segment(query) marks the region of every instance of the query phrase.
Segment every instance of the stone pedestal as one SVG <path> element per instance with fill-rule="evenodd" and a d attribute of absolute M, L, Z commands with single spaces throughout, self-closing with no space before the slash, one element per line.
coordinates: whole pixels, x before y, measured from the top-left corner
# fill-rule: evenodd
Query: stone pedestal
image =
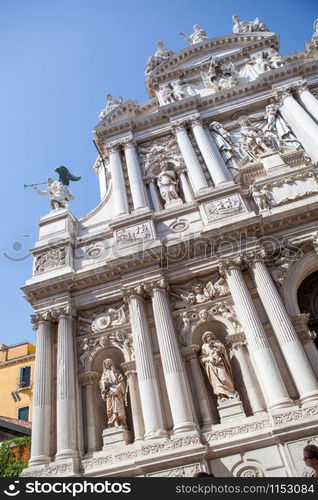
<path fill-rule="evenodd" d="M 109 451 L 109 447 L 118 446 L 122 446 L 123 444 L 127 444 L 131 442 L 131 434 L 129 430 L 122 426 L 117 427 L 104 428 L 102 435 L 103 439 L 103 451 Z"/>
<path fill-rule="evenodd" d="M 181 199 L 175 199 L 177 200 L 172 200 L 166 203 L 165 204 L 165 209 L 172 209 L 177 208 L 183 205 L 183 203 Z"/>
<path fill-rule="evenodd" d="M 245 420 L 246 416 L 243 409 L 242 402 L 238 399 L 229 399 L 222 402 L 218 405 L 217 409 L 220 417 L 221 423 L 227 422 L 231 420 L 238 421 Z"/>
<path fill-rule="evenodd" d="M 290 168 L 284 161 L 281 157 L 279 153 L 275 152 L 271 152 L 263 155 L 261 157 L 262 162 L 267 173 L 274 173 L 272 172 L 278 173 L 285 170 L 290 170 Z"/>

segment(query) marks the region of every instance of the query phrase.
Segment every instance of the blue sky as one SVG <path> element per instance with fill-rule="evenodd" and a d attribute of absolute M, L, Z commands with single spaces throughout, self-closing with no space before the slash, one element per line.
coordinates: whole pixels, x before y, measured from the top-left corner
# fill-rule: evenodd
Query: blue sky
<path fill-rule="evenodd" d="M 142 102 L 147 100 L 144 78 L 145 63 L 155 50 L 155 42 L 162 38 L 167 48 L 177 51 L 185 47 L 187 43 L 177 32 L 191 33 L 193 24 L 199 24 L 211 38 L 232 32 L 232 14 L 238 13 L 241 19 L 251 20 L 259 16 L 281 39 L 281 54 L 301 51 L 313 32 L 313 21 L 318 15 L 315 0 L 220 1 L 208 0 L 160 0 L 124 0 L 116 2 L 105 0 L 0 0 L 0 54 L 1 146 L 0 150 L 2 190 L 1 203 L 1 224 L 2 234 L 0 250 L 1 294 L 1 328 L 0 342 L 10 345 L 28 340 L 34 342 L 35 337 L 30 324 L 31 307 L 24 299 L 20 288 L 31 274 L 32 262 L 28 250 L 34 246 L 38 233 L 37 220 L 48 212 L 49 202 L 47 197 L 40 197 L 31 189 L 24 189 L 23 184 L 45 181 L 49 176 L 56 178 L 54 170 L 58 165 L 66 165 L 74 175 L 82 175 L 81 182 L 72 184 L 71 190 L 77 197 L 70 207 L 75 217 L 80 218 L 94 208 L 99 201 L 99 189 L 96 175 L 91 168 L 97 155 L 92 140 L 92 130 L 105 103 L 105 95 L 109 92 Z"/>

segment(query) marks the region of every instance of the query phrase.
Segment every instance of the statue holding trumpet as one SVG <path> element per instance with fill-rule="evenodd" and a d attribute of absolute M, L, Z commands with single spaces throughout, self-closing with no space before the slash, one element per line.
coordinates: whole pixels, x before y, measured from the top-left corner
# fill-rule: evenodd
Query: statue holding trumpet
<path fill-rule="evenodd" d="M 34 184 L 24 184 L 24 187 L 32 187 L 38 194 L 43 195 L 50 195 L 50 203 L 51 211 L 55 211 L 61 209 L 67 209 L 69 201 L 74 200 L 75 196 L 71 193 L 67 186 L 69 185 L 69 180 L 76 181 L 81 180 L 81 177 L 77 177 L 71 174 L 66 167 L 60 166 L 54 170 L 59 174 L 59 180 L 53 180 L 52 178 L 48 178 L 46 182 Z M 36 186 L 46 184 L 48 188 L 45 190 L 41 190 Z"/>

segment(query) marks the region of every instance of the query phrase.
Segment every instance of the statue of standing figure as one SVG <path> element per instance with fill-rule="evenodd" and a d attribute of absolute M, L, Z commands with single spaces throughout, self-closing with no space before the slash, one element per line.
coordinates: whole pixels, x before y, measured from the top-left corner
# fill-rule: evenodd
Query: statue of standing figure
<path fill-rule="evenodd" d="M 201 349 L 200 360 L 203 366 L 214 393 L 218 399 L 218 403 L 222 403 L 228 399 L 232 399 L 238 397 L 237 391 L 235 390 L 232 371 L 226 350 L 224 344 L 217 339 L 211 331 L 208 331 L 203 334 L 202 338 L 203 344 Z"/>
<path fill-rule="evenodd" d="M 191 45 L 201 42 L 207 39 L 208 39 L 207 35 L 205 31 L 199 27 L 196 23 L 193 27 L 194 32 L 190 35 L 188 36 L 184 33 L 183 32 L 179 32 L 179 34 L 185 38 L 189 43 Z"/>
<path fill-rule="evenodd" d="M 180 200 L 180 197 L 178 195 L 178 185 L 176 173 L 172 170 L 168 170 L 167 165 L 162 165 L 161 171 L 157 177 L 157 184 L 159 188 L 161 197 L 165 200 L 166 204 L 167 203 L 174 200 Z"/>
<path fill-rule="evenodd" d="M 106 404 L 107 428 L 120 426 L 127 427 L 125 411 L 125 403 L 126 385 L 123 376 L 120 371 L 116 369 L 113 360 L 108 358 L 103 361 L 103 372 L 99 384 L 102 398 Z"/>
<path fill-rule="evenodd" d="M 174 52 L 170 50 L 165 48 L 164 45 L 163 41 L 159 40 L 156 44 L 157 49 L 154 55 L 149 58 L 146 65 L 146 69 L 145 74 L 146 76 L 150 74 L 153 69 L 163 62 L 165 60 L 169 58 L 173 53 Z"/>
<path fill-rule="evenodd" d="M 233 33 L 244 33 L 257 32 L 261 32 L 270 31 L 267 27 L 259 18 L 255 18 L 255 20 L 254 21 L 250 21 L 240 20 L 238 15 L 234 14 L 232 17 L 233 23 L 234 21 L 233 29 Z"/>

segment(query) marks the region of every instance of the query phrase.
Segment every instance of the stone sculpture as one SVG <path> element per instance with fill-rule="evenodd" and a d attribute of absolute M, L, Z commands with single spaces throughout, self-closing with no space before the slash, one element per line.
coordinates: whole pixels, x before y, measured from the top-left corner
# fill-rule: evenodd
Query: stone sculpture
<path fill-rule="evenodd" d="M 184 33 L 183 32 L 179 32 L 179 34 L 185 38 L 189 43 L 191 45 L 201 42 L 207 39 L 207 35 L 205 31 L 199 27 L 196 23 L 193 27 L 194 32 L 190 35 L 188 36 Z"/>
<path fill-rule="evenodd" d="M 121 96 L 119 96 L 119 100 L 113 98 L 112 93 L 111 95 L 110 93 L 106 95 L 106 105 L 105 109 L 102 110 L 99 116 L 99 119 L 102 120 L 108 114 L 121 104 L 123 101 L 123 97 Z"/>
<path fill-rule="evenodd" d="M 159 40 L 158 42 L 157 40 L 156 46 L 157 50 L 154 55 L 149 58 L 146 65 L 146 69 L 145 74 L 146 76 L 150 74 L 155 68 L 165 60 L 169 58 L 173 53 L 174 52 L 170 50 L 165 48 L 164 45 L 163 41 Z"/>
<path fill-rule="evenodd" d="M 168 170 L 167 165 L 162 165 L 161 170 L 157 177 L 157 184 L 159 188 L 160 194 L 163 199 L 167 203 L 174 200 L 180 200 L 180 197 L 178 195 L 178 183 L 176 173 L 172 170 Z"/>
<path fill-rule="evenodd" d="M 257 32 L 261 32 L 270 31 L 267 27 L 259 18 L 255 18 L 255 20 L 254 21 L 250 21 L 240 20 L 238 15 L 234 14 L 232 17 L 233 23 L 234 21 L 233 29 L 233 33 L 242 33 Z"/>
<path fill-rule="evenodd" d="M 257 159 L 259 156 L 273 150 L 265 142 L 262 132 L 257 127 L 252 125 L 249 119 L 243 119 L 240 124 L 241 126 L 240 132 L 241 136 L 241 141 L 242 147 L 245 151 L 248 156 L 253 160 Z"/>
<path fill-rule="evenodd" d="M 126 386 L 123 375 L 116 369 L 113 360 L 108 358 L 103 361 L 103 372 L 99 384 L 102 398 L 106 404 L 107 428 L 120 426 L 127 427 L 125 411 L 125 400 Z"/>
<path fill-rule="evenodd" d="M 50 195 L 50 203 L 51 211 L 55 211 L 59 209 L 67 209 L 69 201 L 74 200 L 75 197 L 64 184 L 60 181 L 54 180 L 48 177 L 47 184 L 47 189 L 43 191 L 38 188 L 35 184 L 31 184 L 38 194 L 43 195 Z"/>
<path fill-rule="evenodd" d="M 269 191 L 266 187 L 266 186 L 262 187 L 262 188 L 258 186 L 252 186 L 251 191 L 252 196 L 254 200 L 260 211 L 267 210 L 271 207 L 272 194 Z"/>
<path fill-rule="evenodd" d="M 225 346 L 218 340 L 216 338 L 212 332 L 208 331 L 203 334 L 202 339 L 203 343 L 200 355 L 200 360 L 203 366 L 214 393 L 217 397 L 219 404 L 229 399 L 237 398 L 237 393 L 234 386 L 233 375 Z"/>

